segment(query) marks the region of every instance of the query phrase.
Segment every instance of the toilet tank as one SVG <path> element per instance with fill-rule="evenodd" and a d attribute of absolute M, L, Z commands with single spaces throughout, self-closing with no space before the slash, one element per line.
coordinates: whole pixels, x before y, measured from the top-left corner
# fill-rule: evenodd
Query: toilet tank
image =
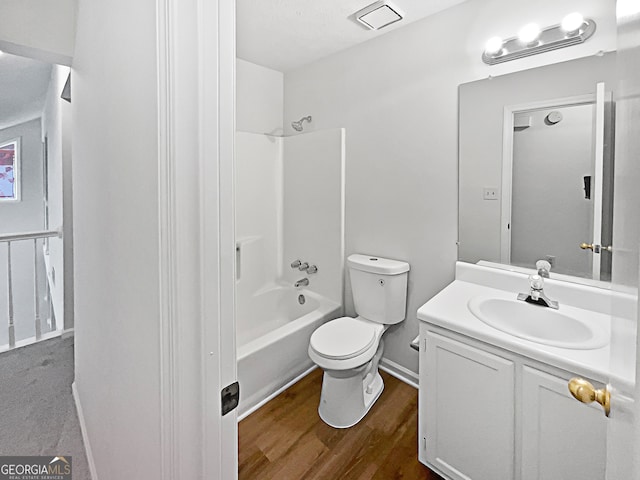
<path fill-rule="evenodd" d="M 406 262 L 359 254 L 353 254 L 348 257 L 347 264 L 349 268 L 355 310 L 357 314 L 371 321 L 383 324 L 395 324 L 404 320 L 406 315 L 407 281 L 410 265 Z"/>

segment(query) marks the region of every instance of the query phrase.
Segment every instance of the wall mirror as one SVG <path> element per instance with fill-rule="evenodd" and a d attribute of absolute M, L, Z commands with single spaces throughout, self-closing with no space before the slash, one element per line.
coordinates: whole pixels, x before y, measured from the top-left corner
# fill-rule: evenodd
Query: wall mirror
<path fill-rule="evenodd" d="M 474 263 L 482 261 L 503 265 L 533 268 L 537 260 L 543 259 L 552 263 L 552 272 L 568 275 L 578 280 L 610 280 L 611 257 L 606 247 L 610 246 L 613 205 L 613 105 L 610 92 L 615 86 L 615 52 L 542 67 L 459 85 L 459 260 Z"/>

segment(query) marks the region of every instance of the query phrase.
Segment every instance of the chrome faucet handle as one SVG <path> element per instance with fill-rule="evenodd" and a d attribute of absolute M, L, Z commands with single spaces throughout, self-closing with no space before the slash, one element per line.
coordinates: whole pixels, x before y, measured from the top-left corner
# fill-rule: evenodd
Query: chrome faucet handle
<path fill-rule="evenodd" d="M 303 263 L 299 260 L 296 260 L 290 264 L 291 268 L 297 268 Z"/>
<path fill-rule="evenodd" d="M 317 266 L 313 265 L 312 265 L 308 267 L 307 272 L 309 274 L 317 273 L 318 269 Z"/>
<path fill-rule="evenodd" d="M 535 265 L 537 271 L 539 276 L 549 278 L 549 273 L 551 269 L 551 263 L 545 260 L 538 260 Z"/>
<path fill-rule="evenodd" d="M 301 271 L 307 270 L 309 267 L 309 265 L 306 261 L 298 266 L 298 270 Z"/>

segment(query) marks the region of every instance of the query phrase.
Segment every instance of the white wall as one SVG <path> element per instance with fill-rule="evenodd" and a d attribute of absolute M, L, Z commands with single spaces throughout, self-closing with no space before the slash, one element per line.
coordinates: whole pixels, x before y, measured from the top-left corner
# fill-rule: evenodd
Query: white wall
<path fill-rule="evenodd" d="M 314 115 L 310 130 L 345 127 L 348 135 L 346 154 L 346 254 L 360 252 L 408 261 L 411 265 L 407 318 L 404 323 L 389 330 L 385 341 L 385 358 L 417 373 L 418 355 L 408 344 L 418 333 L 416 309 L 453 279 L 457 233 L 457 88 L 459 84 L 480 78 L 565 60 L 615 48 L 614 0 L 566 1 L 560 6 L 553 0 L 533 2 L 501 0 L 471 0 L 460 5 L 294 71 L 285 74 L 285 119 Z M 577 10 L 599 22 L 595 37 L 585 44 L 492 67 L 484 65 L 480 59 L 485 41 L 493 35 L 513 36 L 522 24 L 533 20 L 545 25 L 557 24 L 564 14 Z M 346 302 L 351 305 L 351 294 L 347 287 Z M 293 132 L 287 123 L 284 129 Z"/>
<path fill-rule="evenodd" d="M 54 237 L 49 240 L 49 276 L 53 307 L 58 322 L 63 322 L 64 329 L 73 328 L 73 270 L 72 255 L 73 249 L 72 224 L 72 205 L 69 197 L 65 203 L 65 192 L 70 192 L 71 185 L 70 122 L 71 107 L 69 103 L 61 99 L 60 96 L 70 71 L 69 67 L 53 66 L 52 73 L 42 120 L 42 135 L 47 137 L 48 149 L 48 204 L 49 228 L 53 230 L 63 227 L 63 239 Z"/>
<path fill-rule="evenodd" d="M 96 469 L 100 480 L 130 478 L 161 478 L 161 426 L 159 260 L 157 63 L 156 2 L 151 0 L 97 2 L 81 0 L 78 12 L 78 28 L 72 82 L 73 149 L 74 157 L 73 176 L 75 280 L 75 384 Z M 198 390 L 193 390 L 193 398 L 199 398 Z M 193 411 L 185 407 L 184 417 Z M 183 86 L 185 94 L 191 89 Z M 184 317 L 185 326 L 190 318 Z"/>
<path fill-rule="evenodd" d="M 309 288 L 339 304 L 343 304 L 344 206 L 345 133 L 343 129 L 333 129 L 309 133 L 304 133 L 284 138 L 284 246 L 284 279 L 291 284 L 302 278 L 309 278 Z M 312 274 L 289 268 L 291 263 L 297 259 L 318 267 L 318 273 Z"/>
<path fill-rule="evenodd" d="M 2 29 L 0 33 L 0 50 L 15 54 L 29 57 L 52 63 L 70 65 L 73 59 L 77 0 L 3 0 L 0 4 L 0 18 L 2 18 Z"/>
<path fill-rule="evenodd" d="M 264 133 L 274 135 L 283 135 L 283 91 L 284 77 L 283 73 L 239 59 L 236 60 L 236 130 L 241 132 Z"/>

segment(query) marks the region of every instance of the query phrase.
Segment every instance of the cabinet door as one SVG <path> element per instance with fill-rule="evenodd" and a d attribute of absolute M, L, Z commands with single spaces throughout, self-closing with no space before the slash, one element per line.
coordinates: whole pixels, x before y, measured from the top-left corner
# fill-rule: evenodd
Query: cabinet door
<path fill-rule="evenodd" d="M 512 361 L 429 331 L 426 334 L 426 365 L 420 365 L 426 371 L 424 377 L 426 394 L 424 408 L 427 462 L 449 478 L 457 480 L 508 480 L 514 478 L 514 365 Z"/>
<path fill-rule="evenodd" d="M 605 476 L 606 418 L 600 406 L 582 404 L 575 400 L 568 391 L 568 379 L 554 376 L 526 366 L 523 368 L 522 429 L 522 480 L 603 480 Z"/>

